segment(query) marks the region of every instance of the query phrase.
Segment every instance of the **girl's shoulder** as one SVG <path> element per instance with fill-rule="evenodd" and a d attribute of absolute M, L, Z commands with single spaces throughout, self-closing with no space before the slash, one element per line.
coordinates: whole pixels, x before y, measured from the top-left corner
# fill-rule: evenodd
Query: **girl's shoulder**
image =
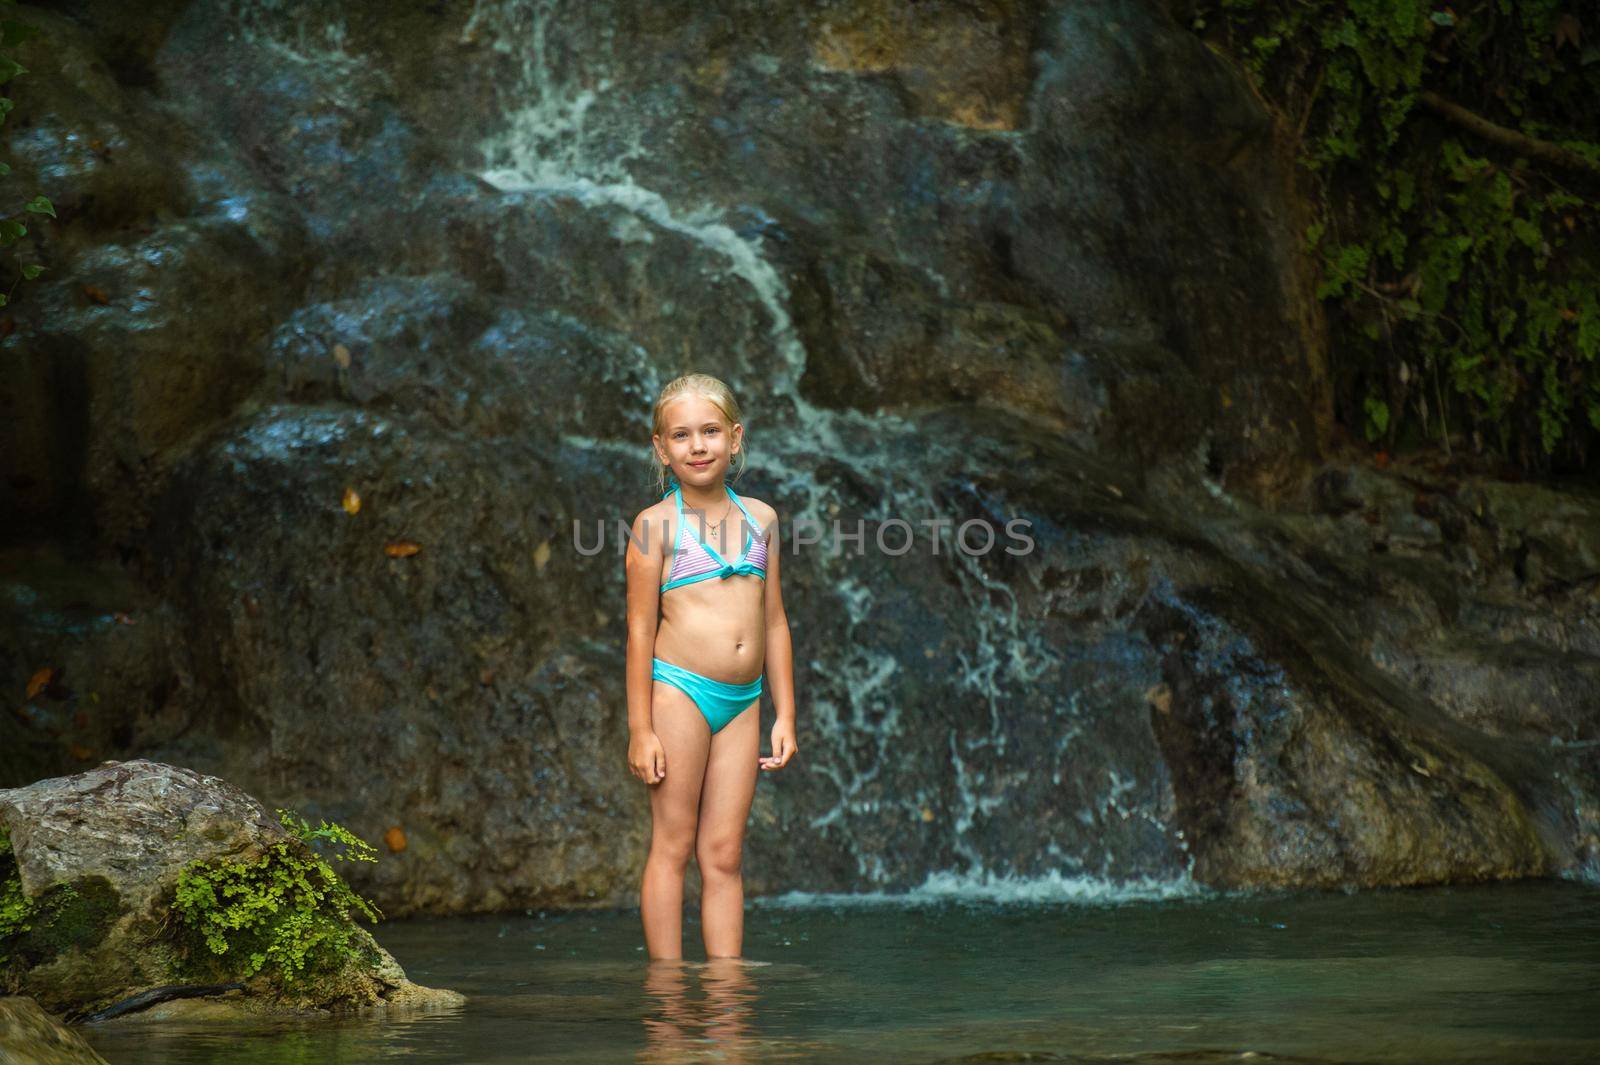
<path fill-rule="evenodd" d="M 776 525 L 778 518 L 775 508 L 763 500 L 753 496 L 740 493 L 738 497 L 763 529 L 770 529 Z"/>
<path fill-rule="evenodd" d="M 631 524 L 632 531 L 636 536 L 650 532 L 672 533 L 675 508 L 672 499 L 668 497 L 646 507 L 637 513 Z"/>
<path fill-rule="evenodd" d="M 646 521 L 653 521 L 663 517 L 670 518 L 674 515 L 675 509 L 670 496 L 649 505 L 637 513 L 633 521 L 634 526 Z"/>

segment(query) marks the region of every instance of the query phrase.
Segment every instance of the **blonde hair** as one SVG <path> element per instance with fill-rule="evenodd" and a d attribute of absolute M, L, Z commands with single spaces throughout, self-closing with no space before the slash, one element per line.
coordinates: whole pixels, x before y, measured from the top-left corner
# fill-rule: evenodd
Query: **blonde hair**
<path fill-rule="evenodd" d="M 702 373 L 693 373 L 673 379 L 663 387 L 655 403 L 652 420 L 653 435 L 664 435 L 663 411 L 668 402 L 689 394 L 699 395 L 715 405 L 730 426 L 741 421 L 741 409 L 729 386 L 718 378 Z M 652 446 L 650 457 L 654 481 L 659 496 L 667 493 L 667 466 L 662 464 Z M 739 467 L 733 474 L 733 481 L 742 473 L 747 461 L 748 447 L 746 435 L 741 441 L 737 458 Z"/>

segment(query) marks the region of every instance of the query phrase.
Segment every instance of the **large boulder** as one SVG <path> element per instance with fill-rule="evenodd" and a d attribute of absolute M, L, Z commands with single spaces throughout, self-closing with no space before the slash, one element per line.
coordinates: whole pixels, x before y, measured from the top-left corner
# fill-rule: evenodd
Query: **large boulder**
<path fill-rule="evenodd" d="M 412 985 L 393 958 L 359 927 L 352 955 L 320 970 L 313 964 L 295 981 L 285 982 L 270 968 L 245 977 L 238 949 L 218 961 L 188 938 L 173 905 L 181 874 L 195 864 L 224 861 L 246 867 L 264 859 L 291 835 L 254 800 L 223 780 L 178 767 L 142 760 L 110 762 L 74 776 L 43 780 L 26 787 L 0 791 L 0 838 L 10 842 L 0 853 L 0 884 L 15 877 L 22 897 L 40 907 L 24 929 L 0 928 L 0 978 L 7 989 L 26 993 L 51 1011 L 85 1014 L 157 987 L 214 983 L 235 977 L 251 995 L 250 1009 L 346 1009 L 391 1004 L 432 1005 L 459 1003 L 460 995 Z"/>

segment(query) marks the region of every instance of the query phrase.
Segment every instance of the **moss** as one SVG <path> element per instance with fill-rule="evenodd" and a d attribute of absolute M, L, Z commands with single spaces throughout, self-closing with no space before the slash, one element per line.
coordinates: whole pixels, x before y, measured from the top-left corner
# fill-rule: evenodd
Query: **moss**
<path fill-rule="evenodd" d="M 123 911 L 118 892 L 105 877 L 95 876 L 81 879 L 70 884 L 54 886 L 41 897 L 41 908 L 50 915 L 48 919 L 39 921 L 27 938 L 28 944 L 46 958 L 55 957 L 72 948 L 90 950 L 104 941 L 107 931 Z"/>
<path fill-rule="evenodd" d="M 0 980 L 4 979 L 3 975 L 11 966 L 12 944 L 18 935 L 29 928 L 37 909 L 36 902 L 24 895 L 10 842 L 8 830 L 0 824 Z"/>
<path fill-rule="evenodd" d="M 116 890 L 105 877 L 85 877 L 70 884 L 56 884 L 34 899 L 24 895 L 8 840 L 0 844 L 0 973 L 6 985 L 12 983 L 14 974 L 48 963 L 75 948 L 89 953 L 106 939 L 107 932 L 124 910 Z"/>

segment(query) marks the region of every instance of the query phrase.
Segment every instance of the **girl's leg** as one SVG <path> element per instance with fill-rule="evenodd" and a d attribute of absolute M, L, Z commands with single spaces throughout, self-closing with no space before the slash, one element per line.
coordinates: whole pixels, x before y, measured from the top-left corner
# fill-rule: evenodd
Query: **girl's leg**
<path fill-rule="evenodd" d="M 652 724 L 666 754 L 666 772 L 663 781 L 649 786 L 652 815 L 651 842 L 641 885 L 640 906 L 647 951 L 651 959 L 682 959 L 683 877 L 694 844 L 701 791 L 711 735 L 704 717 L 685 692 L 657 681 L 653 686 Z"/>
<path fill-rule="evenodd" d="M 702 900 L 703 935 L 708 958 L 741 956 L 743 920 L 742 850 L 744 834 L 756 784 L 759 753 L 759 700 L 711 737 L 699 807 L 696 855 L 703 885 Z"/>

